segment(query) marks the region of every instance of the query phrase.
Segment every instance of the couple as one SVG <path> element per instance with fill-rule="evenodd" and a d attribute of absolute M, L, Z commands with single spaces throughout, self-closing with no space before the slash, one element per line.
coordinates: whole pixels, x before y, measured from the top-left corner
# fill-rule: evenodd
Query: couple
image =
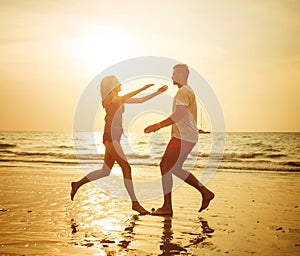
<path fill-rule="evenodd" d="M 145 128 L 144 132 L 147 133 L 155 132 L 164 127 L 172 125 L 172 137 L 167 147 L 160 163 L 164 196 L 164 202 L 162 207 L 150 213 L 154 215 L 173 215 L 171 192 L 172 194 L 172 173 L 190 185 L 197 189 L 202 194 L 202 203 L 199 211 L 206 209 L 211 201 L 214 197 L 214 193 L 209 190 L 202 184 L 197 179 L 194 175 L 189 172 L 182 169 L 183 164 L 194 146 L 198 140 L 198 131 L 196 123 L 197 117 L 197 110 L 196 99 L 193 90 L 187 84 L 189 72 L 188 66 L 184 64 L 179 64 L 173 67 L 173 84 L 178 86 L 178 90 L 175 96 L 173 104 L 173 112 L 167 119 L 149 126 Z M 118 80 L 113 76 L 107 76 L 101 82 L 101 90 L 102 104 L 106 112 L 103 139 L 105 147 L 104 163 L 102 169 L 91 172 L 80 180 L 76 182 L 71 182 L 71 199 L 73 200 L 78 189 L 83 185 L 87 183 L 110 175 L 110 172 L 115 162 L 119 164 L 123 173 L 124 183 L 132 202 L 132 209 L 142 214 L 149 214 L 150 212 L 143 208 L 138 201 L 134 191 L 131 174 L 131 169 L 120 143 L 120 139 L 123 132 L 122 125 L 122 115 L 124 111 L 124 103 L 142 103 L 162 93 L 167 90 L 167 86 L 162 87 L 152 94 L 139 98 L 134 98 L 134 96 L 154 85 L 148 84 L 141 88 L 123 96 L 118 95 L 121 86 Z"/>

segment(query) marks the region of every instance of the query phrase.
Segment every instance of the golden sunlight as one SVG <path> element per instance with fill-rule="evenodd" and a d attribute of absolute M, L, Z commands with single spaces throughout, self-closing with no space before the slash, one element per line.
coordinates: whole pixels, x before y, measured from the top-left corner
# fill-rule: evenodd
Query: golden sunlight
<path fill-rule="evenodd" d="M 130 37 L 123 32 L 112 27 L 98 27 L 96 28 L 92 28 L 83 35 L 74 39 L 72 49 L 73 54 L 75 58 L 82 62 L 88 71 L 96 73 L 100 70 L 113 64 L 117 62 L 127 58 L 133 55 L 133 42 Z"/>

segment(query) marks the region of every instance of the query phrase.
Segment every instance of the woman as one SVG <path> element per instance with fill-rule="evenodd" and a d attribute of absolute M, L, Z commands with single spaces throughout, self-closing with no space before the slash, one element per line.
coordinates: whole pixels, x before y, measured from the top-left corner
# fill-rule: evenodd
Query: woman
<path fill-rule="evenodd" d="M 72 190 L 71 191 L 71 199 L 72 201 L 78 189 L 83 185 L 87 183 L 110 175 L 111 170 L 115 162 L 119 164 L 122 170 L 125 186 L 132 202 L 132 209 L 142 214 L 146 214 L 150 213 L 141 206 L 136 197 L 133 186 L 131 174 L 131 168 L 128 162 L 120 143 L 120 139 L 123 132 L 122 123 L 122 115 L 124 111 L 124 103 L 142 103 L 158 95 L 167 90 L 167 85 L 160 88 L 155 92 L 149 95 L 139 98 L 132 98 L 136 95 L 154 85 L 152 84 L 148 84 L 139 89 L 122 96 L 117 95 L 121 91 L 120 84 L 116 77 L 112 76 L 106 76 L 101 82 L 101 90 L 102 104 L 106 112 L 103 140 L 105 147 L 104 163 L 102 169 L 91 172 L 80 180 L 76 182 L 71 183 Z"/>

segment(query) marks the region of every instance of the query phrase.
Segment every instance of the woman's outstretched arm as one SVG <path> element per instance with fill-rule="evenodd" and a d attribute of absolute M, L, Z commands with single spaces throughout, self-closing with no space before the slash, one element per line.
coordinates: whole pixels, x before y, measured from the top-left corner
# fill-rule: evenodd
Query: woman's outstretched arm
<path fill-rule="evenodd" d="M 124 102 L 127 103 L 142 103 L 146 101 L 151 99 L 167 90 L 169 88 L 165 85 L 161 87 L 155 92 L 146 96 L 138 98 L 131 98 Z"/>
<path fill-rule="evenodd" d="M 154 85 L 155 84 L 148 84 L 146 85 L 141 88 L 129 93 L 122 96 L 114 96 L 112 100 L 112 102 L 125 102 L 139 93 L 145 90 Z"/>

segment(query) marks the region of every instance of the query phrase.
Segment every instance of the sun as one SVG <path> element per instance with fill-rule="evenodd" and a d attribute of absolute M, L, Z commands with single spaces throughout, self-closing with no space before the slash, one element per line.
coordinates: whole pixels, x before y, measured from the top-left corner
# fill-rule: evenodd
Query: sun
<path fill-rule="evenodd" d="M 84 67 L 91 72 L 96 73 L 116 63 L 125 59 L 130 58 L 134 55 L 134 46 L 133 39 L 130 35 L 125 33 L 125 32 L 112 27 L 98 27 L 89 30 L 83 35 L 74 39 L 72 43 L 72 50 L 74 58 L 81 62 Z"/>

